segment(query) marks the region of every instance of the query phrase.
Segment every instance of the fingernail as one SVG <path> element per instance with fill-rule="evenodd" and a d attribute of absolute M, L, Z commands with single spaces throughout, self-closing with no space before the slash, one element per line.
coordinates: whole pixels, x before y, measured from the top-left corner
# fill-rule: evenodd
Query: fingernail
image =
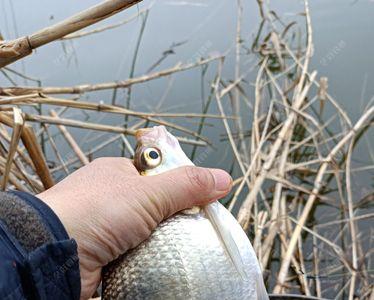
<path fill-rule="evenodd" d="M 230 175 L 226 172 L 222 170 L 218 169 L 211 169 L 211 171 L 215 181 L 215 187 L 216 191 L 223 192 L 225 192 L 231 189 L 232 181 L 232 179 Z"/>

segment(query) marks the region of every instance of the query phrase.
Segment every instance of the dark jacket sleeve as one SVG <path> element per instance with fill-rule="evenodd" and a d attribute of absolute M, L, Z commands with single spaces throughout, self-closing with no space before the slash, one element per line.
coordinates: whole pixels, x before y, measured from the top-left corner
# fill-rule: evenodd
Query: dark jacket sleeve
<path fill-rule="evenodd" d="M 79 299 L 80 293 L 80 284 L 79 265 L 76 242 L 70 238 L 58 218 L 50 208 L 36 197 L 23 192 L 14 192 L 8 193 L 0 192 L 0 299 Z"/>

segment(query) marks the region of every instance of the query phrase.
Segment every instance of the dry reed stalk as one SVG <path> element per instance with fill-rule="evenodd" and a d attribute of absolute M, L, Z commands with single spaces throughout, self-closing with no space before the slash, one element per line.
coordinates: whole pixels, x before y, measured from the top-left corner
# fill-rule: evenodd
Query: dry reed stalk
<path fill-rule="evenodd" d="M 9 112 L 13 110 L 13 107 L 11 106 L 1 106 L 0 109 L 0 111 L 5 111 Z"/>
<path fill-rule="evenodd" d="M 9 171 L 8 177 L 10 177 L 10 175 L 14 175 L 14 179 L 15 177 L 19 183 L 20 182 L 25 181 L 25 177 L 23 173 L 17 166 L 15 162 L 17 160 L 14 160 L 14 164 L 11 165 Z M 7 153 L 3 150 L 7 150 L 5 148 L 1 147 L 2 148 L 0 152 L 1 154 L 0 161 L 0 165 L 2 169 L 2 172 L 6 170 L 5 169 L 7 164 L 7 157 L 6 159 Z"/>
<path fill-rule="evenodd" d="M 139 117 L 143 118 L 152 117 L 175 118 L 203 118 L 222 119 L 222 116 L 213 114 L 185 113 L 174 113 L 138 112 L 128 109 L 113 105 L 106 104 L 100 103 L 94 103 L 83 101 L 74 100 L 51 97 L 41 94 L 32 94 L 30 95 L 18 96 L 14 97 L 0 98 L 0 105 L 4 105 L 8 104 L 15 105 L 40 104 L 46 104 L 85 110 L 90 110 L 94 111 Z M 231 119 L 236 119 L 236 116 L 226 116 L 226 118 Z"/>
<path fill-rule="evenodd" d="M 243 12 L 243 0 L 237 0 L 237 18 L 236 31 L 235 54 L 235 82 L 240 82 L 241 80 L 240 76 L 241 56 L 241 49 L 242 43 L 241 32 Z M 232 106 L 233 114 L 238 117 L 235 122 L 237 132 L 239 133 L 239 140 L 242 153 L 247 153 L 247 147 L 244 139 L 242 121 L 240 111 L 240 91 L 236 87 L 234 94 L 232 102 Z M 244 162 L 248 162 L 247 156 L 243 156 Z"/>
<path fill-rule="evenodd" d="M 25 186 L 29 185 L 29 189 L 36 193 L 40 192 L 44 190 L 43 186 L 40 181 L 36 179 L 34 175 L 30 174 L 19 157 L 14 156 L 13 163 L 14 164 L 10 167 L 10 171 L 9 176 L 13 173 L 16 177 L 17 178 L 22 181 Z M 0 145 L 1 145 L 0 149 L 1 159 L 3 159 L 5 163 L 3 164 L 5 170 L 6 166 L 6 159 L 8 151 L 7 151 L 3 141 L 0 140 Z M 33 172 L 35 172 L 35 170 L 31 168 L 29 169 Z M 18 150 L 18 146 L 16 150 L 17 151 Z"/>
<path fill-rule="evenodd" d="M 312 193 L 308 198 L 301 216 L 295 228 L 289 243 L 286 256 L 282 262 L 278 277 L 278 282 L 274 290 L 275 294 L 281 292 L 285 279 L 287 275 L 290 262 L 292 256 L 294 252 L 297 241 L 302 229 L 302 227 L 305 223 L 322 186 L 322 179 L 326 169 L 333 159 L 336 154 L 347 142 L 353 138 L 362 127 L 366 126 L 366 122 L 374 115 L 374 106 L 367 111 L 363 114 L 352 129 L 342 139 L 332 150 L 324 160 L 320 167 L 317 175 L 315 180 L 314 187 Z"/>
<path fill-rule="evenodd" d="M 280 199 L 282 194 L 282 183 L 278 181 L 276 185 L 274 194 L 272 210 L 271 209 L 272 215 L 269 231 L 265 241 L 264 242 L 264 255 L 262 258 L 262 264 L 267 265 L 271 250 L 274 239 L 277 233 L 277 220 L 278 216 Z M 287 158 L 290 152 L 291 134 L 285 142 L 284 149 L 280 158 L 279 167 L 279 171 L 278 173 L 281 178 L 285 177 L 285 170 L 287 163 Z M 283 104 L 288 108 L 292 109 L 292 107 L 289 107 L 281 89 L 275 80 L 270 71 L 266 67 L 266 71 L 272 82 L 278 91 L 283 100 Z M 304 118 L 309 119 L 307 116 L 299 111 L 296 111 L 297 113 L 302 114 Z M 318 129 L 319 127 L 316 121 L 312 120 Z M 293 187 L 293 188 L 297 190 L 297 187 Z M 300 263 L 302 266 L 302 261 Z M 319 160 L 316 161 L 319 162 Z"/>
<path fill-rule="evenodd" d="M 43 184 L 46 189 L 51 187 L 54 185 L 54 181 L 51 176 L 46 162 L 40 146 L 34 133 L 33 129 L 27 124 L 25 124 L 22 131 L 21 138 L 23 143 L 29 154 L 35 168 L 35 170 L 41 180 Z M 3 113 L 0 113 L 0 122 L 10 127 L 13 127 L 13 119 Z"/>
<path fill-rule="evenodd" d="M 352 139 L 349 145 L 346 161 L 346 186 L 348 206 L 349 222 L 349 226 L 351 235 L 352 247 L 352 273 L 351 282 L 350 286 L 348 299 L 353 300 L 355 292 L 356 280 L 358 269 L 358 250 L 357 231 L 356 226 L 353 220 L 354 215 L 352 195 L 351 178 L 351 161 L 354 143 L 354 140 Z"/>
<path fill-rule="evenodd" d="M 44 131 L 46 132 L 47 136 L 48 139 L 53 151 L 54 151 L 55 154 L 60 163 L 60 164 L 66 175 L 69 175 L 69 171 L 63 159 L 62 155 L 61 155 L 55 142 L 49 131 L 48 126 L 49 125 L 43 124 Z M 52 169 L 51 172 L 52 173 L 53 173 Z"/>
<path fill-rule="evenodd" d="M 277 139 L 274 143 L 269 154 L 269 157 L 263 165 L 260 175 L 255 180 L 253 183 L 252 189 L 249 195 L 241 207 L 238 217 L 239 222 L 244 226 L 245 231 L 248 227 L 248 220 L 250 217 L 250 209 L 255 200 L 260 189 L 265 179 L 267 174 L 273 165 L 277 154 L 284 141 L 289 137 L 294 125 L 297 114 L 293 110 L 288 116 L 281 130 Z M 309 3 L 305 0 L 305 7 L 307 22 L 307 50 L 301 76 L 300 77 L 299 83 L 296 88 L 294 95 L 294 100 L 291 106 L 298 111 L 305 100 L 306 95 L 311 87 L 311 83 L 306 81 L 306 71 L 308 68 L 309 62 L 312 52 L 312 30 L 308 4 Z M 310 81 L 313 81 L 316 74 L 312 73 Z"/>
<path fill-rule="evenodd" d="M 85 152 L 84 154 L 88 157 L 91 156 L 97 152 L 101 150 L 105 147 L 111 144 L 116 141 L 117 141 L 121 138 L 121 134 L 120 134 L 111 138 L 96 146 L 90 150 Z M 51 171 L 52 174 L 59 171 L 64 168 L 66 168 L 71 165 L 79 161 L 79 158 L 75 157 L 54 168 Z"/>
<path fill-rule="evenodd" d="M 258 257 L 262 257 L 261 240 L 262 240 L 263 232 L 268 216 L 268 214 L 266 211 L 262 211 L 258 213 L 256 224 L 255 237 L 253 243 L 253 247 L 257 256 Z M 265 270 L 265 266 L 261 265 L 261 262 L 260 265 L 263 272 Z"/>
<path fill-rule="evenodd" d="M 248 181 L 248 177 L 252 174 L 252 179 L 254 176 L 253 174 L 256 170 L 256 165 L 257 161 L 261 155 L 261 149 L 263 145 L 268 139 L 272 133 L 278 130 L 280 128 L 274 128 L 271 132 L 266 135 L 265 134 L 267 133 L 271 115 L 273 110 L 272 107 L 272 102 L 270 106 L 269 112 L 267 115 L 263 132 L 262 131 L 262 136 L 257 148 L 254 153 L 251 154 L 251 163 L 248 168 L 246 172 L 242 178 L 239 186 L 235 192 L 233 196 L 229 207 L 229 211 L 232 212 L 233 209 L 244 186 L 244 183 L 246 183 L 245 179 L 246 177 Z"/>
<path fill-rule="evenodd" d="M 241 208 L 238 218 L 241 223 L 247 222 L 248 215 L 249 209 L 254 201 L 265 179 L 268 172 L 269 172 L 275 161 L 280 148 L 283 144 L 289 137 L 295 124 L 295 120 L 298 114 L 294 111 L 291 111 L 279 133 L 278 137 L 271 148 L 268 158 L 262 166 L 260 175 L 256 178 L 253 184 L 253 187 L 246 201 Z M 292 107 L 297 111 L 302 104 L 311 86 L 310 82 L 304 84 Z M 313 73 L 312 78 L 314 78 L 317 74 Z"/>
<path fill-rule="evenodd" d="M 86 152 L 85 153 L 86 156 L 88 156 L 92 155 L 97 152 L 101 150 L 105 147 L 115 142 L 122 137 L 122 134 L 119 134 L 107 140 L 96 146 L 90 150 Z M 134 125 L 129 129 L 134 130 L 136 130 L 138 128 L 139 128 L 144 125 L 145 121 L 144 120 L 140 120 L 139 122 Z M 77 158 L 73 158 L 65 163 L 65 165 L 66 167 L 77 162 L 78 160 Z M 62 165 L 51 170 L 52 173 L 56 172 L 62 169 L 63 167 Z"/>
<path fill-rule="evenodd" d="M 251 190 L 253 186 L 253 180 L 255 177 L 260 165 L 261 165 L 260 156 L 262 148 L 262 145 L 260 141 L 260 128 L 259 130 L 260 123 L 259 112 L 262 101 L 262 90 L 263 86 L 261 81 L 261 77 L 263 73 L 265 66 L 268 61 L 269 60 L 265 59 L 261 65 L 256 78 L 255 95 L 255 102 L 253 106 L 253 113 L 252 132 L 251 139 L 250 158 L 253 162 L 253 166 L 252 170 L 248 172 L 248 176 L 250 176 L 251 180 Z M 263 133 L 262 138 L 266 134 L 267 130 L 268 123 L 266 123 Z M 249 224 L 248 223 L 250 218 L 248 218 L 244 226 L 248 228 Z M 269 113 L 266 121 L 270 122 L 270 119 L 271 113 Z M 252 207 L 252 203 L 250 203 L 250 206 L 247 208 L 250 213 Z M 249 196 L 249 194 L 245 197 L 244 203 L 246 203 Z M 265 269 L 267 265 L 263 265 Z M 264 142 L 266 140 L 261 140 Z M 257 152 L 259 154 L 257 157 Z M 273 106 L 270 107 L 273 109 Z"/>
<path fill-rule="evenodd" d="M 350 218 L 339 220 L 332 221 L 320 224 L 314 225 L 319 228 L 322 227 L 330 226 L 342 223 L 346 223 L 352 220 L 356 222 L 361 220 L 370 219 L 374 218 L 374 213 L 370 213 L 366 214 L 358 216 L 351 218 Z"/>
<path fill-rule="evenodd" d="M 102 104 L 97 104 L 86 102 L 61 99 L 60 100 L 48 98 L 49 99 L 41 98 L 37 99 L 31 99 L 19 101 L 6 100 L 7 103 L 11 102 L 14 103 L 21 104 L 29 102 L 44 104 L 48 104 L 59 105 L 66 107 L 71 107 L 84 109 L 91 110 L 104 111 L 110 113 L 125 115 L 132 115 L 160 125 L 163 125 L 189 134 L 203 141 L 210 145 L 210 141 L 194 131 L 188 129 L 182 126 L 157 118 L 152 117 L 149 115 L 155 115 L 158 117 L 163 114 L 147 114 L 146 112 L 144 116 L 142 113 L 135 112 L 115 106 Z M 30 119 L 37 118 L 49 118 L 45 116 L 28 115 L 25 117 Z M 170 117 L 180 117 L 182 114 L 165 114 L 165 116 Z M 190 114 L 189 117 L 200 117 L 200 115 L 196 114 Z M 215 118 L 221 118 L 220 116 L 210 115 Z M 231 118 L 226 116 L 225 116 L 225 118 Z"/>
<path fill-rule="evenodd" d="M 246 173 L 245 168 L 234 140 L 232 136 L 231 130 L 226 117 L 221 101 L 221 95 L 219 92 L 219 86 L 221 75 L 223 63 L 223 60 L 221 60 L 219 66 L 218 76 L 214 85 L 215 89 L 215 97 L 217 102 L 218 108 L 221 114 L 223 123 L 226 131 L 235 157 L 242 173 L 244 176 Z M 244 180 L 250 189 L 250 184 L 248 178 L 244 177 Z"/>
<path fill-rule="evenodd" d="M 30 167 L 33 172 L 35 172 L 35 168 L 30 158 L 24 151 L 23 147 L 21 145 L 17 145 L 19 146 L 16 148 L 17 153 L 24 162 Z M 8 134 L 8 133 L 4 127 L 3 124 L 0 123 L 0 137 L 5 140 L 8 144 L 10 144 L 11 138 Z"/>
<path fill-rule="evenodd" d="M 307 52 L 300 50 L 297 54 L 293 53 L 286 38 L 280 34 L 274 24 L 270 24 L 271 32 L 265 37 L 265 41 L 259 48 L 272 43 L 272 48 L 265 54 L 259 67 L 255 85 L 255 101 L 253 107 L 253 116 L 251 136 L 251 173 L 239 178 L 239 182 L 248 176 L 251 180 L 252 187 L 245 201 L 256 194 L 246 208 L 248 214 L 243 225 L 246 230 L 252 217 L 255 229 L 258 225 L 258 220 L 255 216 L 258 210 L 257 194 L 263 198 L 262 184 L 258 186 L 258 190 L 254 194 L 253 187 L 263 173 L 267 175 L 260 179 L 267 184 L 263 186 L 267 199 L 272 198 L 272 208 L 268 207 L 265 200 L 264 205 L 270 214 L 276 215 L 276 208 L 280 200 L 284 216 L 291 214 L 295 211 L 295 203 L 289 203 L 289 195 L 299 192 L 299 203 L 314 197 L 319 201 L 340 210 L 333 197 L 324 196 L 329 190 L 332 176 L 327 176 L 332 173 L 339 186 L 343 179 L 336 174 L 346 172 L 339 167 L 349 158 L 341 149 L 335 153 L 335 157 L 341 154 L 339 165 L 333 161 L 334 171 L 324 170 L 327 178 L 326 183 L 320 187 L 320 191 L 316 195 L 314 190 L 315 180 L 321 166 L 332 161 L 325 160 L 353 125 L 347 114 L 327 92 L 327 79 L 323 78 L 319 83 L 307 69 L 311 51 L 311 24 L 306 2 L 307 36 Z M 265 241 L 262 247 L 268 251 L 268 257 L 264 257 L 264 251 L 258 251 L 262 253 L 261 264 L 270 260 L 269 269 L 278 268 L 273 264 L 274 254 L 274 247 L 273 242 L 278 234 L 282 244 L 280 260 L 282 269 L 285 260 L 289 259 L 293 268 L 302 268 L 304 275 L 297 275 L 304 294 L 311 294 L 305 272 L 309 266 L 309 261 L 304 259 L 303 254 L 306 237 L 299 234 L 293 253 L 289 257 L 289 239 L 285 233 L 279 229 L 283 226 L 289 233 L 291 241 L 294 236 L 294 230 L 289 222 L 277 223 L 270 219 L 263 234 Z M 278 123 L 273 125 L 284 127 L 290 115 L 294 114 L 294 121 L 287 135 L 272 134 L 266 144 L 260 142 L 260 131 L 265 131 L 263 123 L 265 114 L 261 114 L 259 107 L 264 105 L 268 93 L 270 104 L 276 103 L 277 108 L 271 114 L 272 122 L 275 118 Z M 350 273 L 349 282 L 350 292 L 353 296 L 354 285 L 356 296 L 360 278 L 362 295 L 367 282 L 365 273 L 365 263 L 358 264 L 359 269 L 355 269 L 349 260 L 345 256 L 346 247 L 338 251 L 334 251 L 344 265 L 339 265 L 339 270 L 347 269 Z M 356 207 L 352 204 L 350 216 L 343 220 L 332 222 L 332 226 L 341 222 L 347 223 L 343 230 L 336 237 L 334 243 L 338 243 L 343 237 L 345 231 L 358 221 L 353 213 Z M 261 169 L 272 156 L 272 148 L 280 137 L 284 138 L 267 173 Z M 304 92 L 306 85 L 309 85 L 308 95 L 312 91 L 311 86 L 315 85 L 318 89 L 318 95 L 305 97 L 300 107 L 295 107 L 295 103 Z M 326 121 L 322 121 L 321 115 L 326 105 L 332 105 L 338 112 Z M 344 131 L 333 135 L 329 130 L 330 124 L 338 118 Z M 355 235 L 356 250 L 346 249 L 352 252 L 352 261 L 362 249 L 359 236 Z M 270 9 L 265 21 L 271 23 L 274 17 L 278 24 L 282 22 Z M 275 56 L 280 63 L 280 70 L 270 69 L 269 65 Z M 322 290 L 321 278 L 317 278 L 315 282 L 316 288 L 315 293 L 321 296 Z M 313 155 L 300 160 L 296 157 L 312 151 Z M 303 137 L 297 138 L 301 127 L 306 131 Z M 240 191 L 243 184 L 240 184 L 234 195 L 235 200 Z M 284 282 L 283 287 L 291 288 L 292 282 Z M 319 101 L 324 101 L 319 110 L 315 108 Z M 363 129 L 371 125 L 372 121 L 368 119 Z M 279 114 L 278 106 L 284 107 L 284 113 Z M 275 182 L 269 190 L 268 182 Z M 324 265 L 324 260 L 317 260 L 319 264 Z M 289 101 L 293 90 L 293 100 Z M 286 279 L 296 280 L 294 276 Z M 283 79 L 284 87 L 279 83 Z M 350 174 L 353 170 L 348 166 Z M 238 152 L 242 156 L 247 154 Z M 257 169 L 252 166 L 258 164 Z M 234 206 L 231 201 L 230 208 Z M 317 266 L 318 273 L 321 268 Z M 292 69 L 296 70 L 291 75 Z M 240 135 L 236 134 L 235 139 Z M 257 160 L 255 164 L 253 158 Z M 256 246 L 258 241 L 256 236 Z"/>
<path fill-rule="evenodd" d="M 25 100 L 36 97 L 39 97 L 39 93 L 32 93 L 28 94 L 28 93 L 21 95 L 16 96 L 4 91 L 4 95 L 6 95 L 5 97 L 3 96 L 0 97 L 1 101 L 4 101 L 0 104 L 2 105 L 9 104 L 16 104 L 18 100 L 19 101 Z"/>
<path fill-rule="evenodd" d="M 253 112 L 253 116 L 252 129 L 253 133 L 251 137 L 251 159 L 254 159 L 254 155 L 255 149 L 261 149 L 261 147 L 259 147 L 260 133 L 259 124 L 260 126 L 259 117 L 259 113 L 260 107 L 262 100 L 261 91 L 263 87 L 261 83 L 261 78 L 265 68 L 265 66 L 268 61 L 269 60 L 265 59 L 261 65 L 256 78 L 255 93 L 255 100 Z M 258 158 L 255 165 L 254 171 L 257 171 L 259 164 Z M 270 115 L 269 113 L 268 116 Z M 252 176 L 254 175 L 253 173 Z"/>
<path fill-rule="evenodd" d="M 313 235 L 313 269 L 314 273 L 315 289 L 317 297 L 321 298 L 322 296 L 321 288 L 321 284 L 319 276 L 319 254 L 317 242 L 317 238 Z M 315 227 L 314 229 L 313 227 L 313 231 L 316 231 Z"/>
<path fill-rule="evenodd" d="M 3 67 L 2 70 L 4 70 L 14 74 L 24 79 L 35 82 L 40 85 L 41 85 L 41 80 L 37 78 L 32 77 L 28 75 L 26 75 L 14 69 L 12 69 L 8 67 Z"/>
<path fill-rule="evenodd" d="M 106 26 L 101 27 L 86 31 L 81 31 L 69 34 L 61 38 L 60 40 L 70 40 L 79 38 L 84 37 L 109 30 L 114 29 L 129 23 L 134 20 L 135 20 L 140 16 L 144 14 L 150 10 L 154 3 L 153 1 L 147 8 L 140 10 L 135 14 L 127 19 L 121 21 L 117 23 Z"/>
<path fill-rule="evenodd" d="M 86 92 L 90 92 L 110 89 L 121 88 L 127 88 L 135 84 L 143 83 L 160 78 L 168 76 L 175 73 L 184 71 L 188 70 L 211 63 L 213 61 L 218 60 L 222 58 L 222 56 L 213 56 L 206 59 L 201 60 L 197 62 L 187 64 L 177 63 L 174 67 L 157 72 L 121 81 L 109 82 L 105 83 L 93 84 L 87 84 L 79 85 L 71 87 L 18 87 L 0 88 L 0 94 L 9 95 L 20 95 L 36 93 L 49 94 L 81 94 Z"/>
<path fill-rule="evenodd" d="M 10 41 L 4 41 L 0 42 L 0 68 L 16 61 L 32 53 L 33 50 L 41 46 L 61 38 L 67 35 L 105 19 L 115 14 L 140 2 L 142 0 L 113 0 L 109 1 L 104 1 L 100 4 L 90 8 L 71 17 L 61 22 L 41 30 L 33 34 Z"/>
<path fill-rule="evenodd" d="M 135 73 L 136 63 L 138 59 L 139 50 L 146 26 L 148 18 L 149 12 L 150 11 L 147 11 L 142 18 L 141 28 L 140 29 L 137 40 L 135 48 L 128 78 L 131 79 L 133 78 Z M 127 92 L 125 102 L 125 108 L 130 110 L 132 91 L 132 86 L 131 86 L 127 88 Z M 124 127 L 127 127 L 129 119 L 129 115 L 125 115 L 124 122 Z M 124 142 L 122 145 L 122 156 L 126 155 L 125 154 L 126 145 Z M 116 98 L 115 100 L 116 93 L 113 93 L 113 98 L 112 102 L 114 105 Z"/>
<path fill-rule="evenodd" d="M 2 190 L 5 190 L 9 176 L 10 169 L 13 162 L 14 156 L 16 154 L 24 123 L 24 120 L 21 113 L 20 109 L 14 107 L 13 110 L 13 128 L 11 140 L 9 146 L 9 147 L 6 164 L 4 169 L 2 182 L 1 185 Z"/>
<path fill-rule="evenodd" d="M 128 140 L 124 134 L 120 134 L 122 135 L 120 136 L 126 148 L 129 152 L 132 158 L 133 156 L 134 158 L 135 153 L 133 149 L 133 148 Z"/>
<path fill-rule="evenodd" d="M 277 232 L 277 227 L 279 227 L 278 223 L 278 219 L 280 207 L 280 200 L 281 200 L 283 185 L 279 181 L 276 185 L 273 200 L 271 212 L 270 226 L 269 228 L 268 235 L 265 240 L 263 246 L 263 256 L 259 258 L 261 258 L 261 263 L 263 266 L 267 266 L 275 236 L 276 236 Z M 285 174 L 285 168 L 287 161 L 290 139 L 288 139 L 285 144 L 284 150 L 282 154 L 281 161 L 279 165 L 279 170 L 278 170 L 280 178 L 284 178 Z"/>
<path fill-rule="evenodd" d="M 298 220 L 295 219 L 290 216 L 286 217 L 297 225 L 299 225 L 302 229 L 303 230 L 309 233 L 313 236 L 314 236 L 319 240 L 331 247 L 331 248 L 336 254 L 339 259 L 349 271 L 352 271 L 351 265 L 344 254 L 344 252 L 343 248 L 338 245 L 337 245 L 335 241 L 331 241 L 318 233 L 309 228 L 304 225 L 301 225 Z M 341 268 L 341 266 L 338 267 Z"/>
<path fill-rule="evenodd" d="M 89 160 L 88 159 L 83 152 L 76 141 L 75 140 L 64 125 L 57 125 L 58 129 L 60 130 L 64 137 L 83 165 L 87 165 L 89 164 Z M 50 113 L 51 116 L 57 119 L 59 119 L 59 117 L 57 113 L 53 110 L 51 110 Z"/>
<path fill-rule="evenodd" d="M 31 191 L 27 189 L 24 184 L 23 181 L 19 180 L 15 174 L 18 174 L 12 170 L 13 171 L 9 173 L 9 182 L 18 190 L 26 192 L 30 192 Z M 3 175 L 5 171 L 5 161 L 4 163 L 1 159 L 0 164 L 0 171 Z"/>
<path fill-rule="evenodd" d="M 300 291 L 303 293 L 307 293 L 305 292 L 307 289 L 307 285 L 305 277 L 301 267 L 299 263 L 294 256 L 293 258 L 292 256 L 292 268 L 293 268 L 299 282 L 300 286 Z M 284 231 L 281 231 L 279 235 L 280 240 L 282 245 L 282 252 L 284 255 L 287 245 L 287 240 L 286 235 Z"/>
<path fill-rule="evenodd" d="M 303 245 L 301 236 L 300 235 L 298 240 L 297 247 L 297 255 L 294 256 L 294 259 L 298 261 L 299 267 L 299 272 L 301 277 L 301 281 L 303 289 L 305 295 L 310 296 L 311 296 L 311 294 L 308 283 L 307 276 L 307 271 L 305 267 L 303 251 L 302 245 Z M 288 220 L 289 236 L 291 233 L 291 226 L 290 222 L 287 218 L 285 221 L 287 222 Z M 298 209 L 298 214 L 300 214 L 300 209 L 301 207 L 299 202 Z"/>
<path fill-rule="evenodd" d="M 44 116 L 25 114 L 24 115 L 25 120 L 33 122 L 45 123 L 49 124 L 62 125 L 80 128 L 93 130 L 110 132 L 115 133 L 122 133 L 128 135 L 135 136 L 135 130 L 131 129 L 126 129 L 126 128 L 107 125 L 78 121 L 64 118 L 59 118 L 51 117 L 43 115 Z M 207 146 L 207 143 L 203 141 L 197 141 L 182 137 L 176 137 L 182 143 L 200 146 Z"/>
<path fill-rule="evenodd" d="M 261 169 L 261 173 L 257 176 L 252 184 L 252 188 L 247 198 L 241 207 L 238 217 L 239 222 L 240 222 L 245 230 L 249 229 L 248 228 L 248 224 L 250 216 L 250 209 L 253 203 L 254 203 L 263 183 L 275 160 L 279 150 L 283 143 L 289 136 L 294 125 L 297 114 L 293 110 L 289 115 L 284 124 L 279 134 L 277 139 L 274 143 L 269 154 L 268 158 L 263 165 Z M 293 105 L 297 110 L 301 106 L 310 87 L 311 87 L 311 83 L 307 83 L 300 93 L 300 94 Z"/>

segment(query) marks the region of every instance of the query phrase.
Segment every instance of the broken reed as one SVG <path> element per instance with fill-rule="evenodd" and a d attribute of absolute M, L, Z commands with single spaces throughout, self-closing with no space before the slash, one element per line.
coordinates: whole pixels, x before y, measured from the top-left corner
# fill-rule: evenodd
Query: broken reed
<path fill-rule="evenodd" d="M 0 171 L 2 175 L 2 188 L 16 188 L 36 193 L 55 184 L 52 176 L 63 171 L 65 177 L 77 167 L 87 164 L 95 154 L 110 145 L 120 142 L 130 156 L 134 153 L 128 138 L 138 128 L 160 123 L 176 131 L 180 142 L 193 145 L 192 158 L 198 151 L 196 147 L 208 146 L 211 142 L 201 135 L 209 119 L 224 123 L 223 143 L 228 141 L 235 161 L 231 172 L 235 176 L 234 187 L 227 206 L 230 211 L 238 213 L 238 220 L 250 237 L 264 273 L 268 290 L 277 293 L 296 293 L 311 296 L 345 298 L 369 298 L 373 291 L 369 262 L 371 253 L 364 242 L 366 236 L 360 236 L 359 223 L 373 219 L 374 213 L 359 214 L 359 209 L 372 198 L 372 193 L 357 201 L 352 190 L 352 156 L 359 139 L 365 136 L 373 123 L 374 107 L 369 104 L 358 120 L 354 123 L 338 102 L 328 92 L 327 78 L 317 78 L 317 73 L 309 68 L 313 50 L 312 22 L 307 2 L 305 2 L 304 24 L 294 20 L 286 24 L 262 1 L 257 1 L 262 19 L 249 55 L 255 58 L 250 69 L 243 69 L 242 63 L 246 58 L 242 51 L 249 48 L 242 38 L 243 0 L 237 0 L 238 12 L 235 48 L 235 72 L 232 80 L 223 77 L 222 71 L 226 56 L 205 58 L 190 64 L 178 64 L 171 68 L 137 77 L 131 72 L 129 78 L 121 81 L 65 87 L 53 87 L 37 86 L 0 88 Z M 129 89 L 136 84 L 143 84 L 162 77 L 168 77 L 195 68 L 202 68 L 202 113 L 161 113 L 163 98 L 153 112 L 139 112 L 120 105 L 87 102 L 81 99 L 82 94 L 108 90 Z M 65 112 L 71 109 L 124 116 L 126 123 L 111 125 L 81 121 L 64 117 Z M 69 131 L 71 127 L 110 134 L 110 137 L 86 152 L 82 141 Z M 61 39 L 81 38 L 123 25 L 136 18 L 132 17 L 122 22 L 88 31 L 71 33 Z M 218 64 L 217 74 L 211 82 L 210 93 L 205 97 L 204 88 L 207 67 Z M 55 126 L 74 155 L 68 159 L 61 153 L 56 141 Z M 176 119 L 194 118 L 199 122 L 195 131 L 177 124 Z M 316 212 L 320 206 L 331 209 L 332 219 L 324 223 Z M 11 72 L 24 78 L 31 77 L 5 67 L 3 73 Z M 42 149 L 50 148 L 54 156 L 47 159 Z M 219 115 L 208 113 L 213 105 L 218 107 Z M 247 78 L 254 72 L 256 78 L 252 85 Z M 305 24 L 305 39 L 298 35 Z M 41 125 L 38 131 L 33 130 L 33 122 Z M 373 165 L 355 171 L 373 170 Z M 335 112 L 326 117 L 327 108 Z M 138 13 L 148 13 L 150 7 Z M 325 232 L 335 232 L 334 237 Z M 135 50 L 134 64 L 138 55 Z"/>

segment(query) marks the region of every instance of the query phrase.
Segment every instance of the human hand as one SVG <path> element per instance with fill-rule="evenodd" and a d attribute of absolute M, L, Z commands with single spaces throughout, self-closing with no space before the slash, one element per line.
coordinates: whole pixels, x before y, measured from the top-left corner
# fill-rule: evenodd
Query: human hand
<path fill-rule="evenodd" d="M 131 160 L 123 158 L 98 158 L 88 165 L 78 170 L 53 187 L 37 196 L 52 208 L 62 222 L 71 238 L 75 239 L 78 245 L 78 251 L 81 279 L 81 298 L 86 299 L 92 296 L 100 281 L 102 267 L 106 265 L 128 250 L 135 247 L 144 240 L 149 237 L 153 229 L 164 219 L 181 210 L 195 206 L 201 206 L 225 196 L 230 191 L 232 184 L 231 177 L 223 170 L 192 167 L 183 167 L 154 176 L 140 176 Z"/>

